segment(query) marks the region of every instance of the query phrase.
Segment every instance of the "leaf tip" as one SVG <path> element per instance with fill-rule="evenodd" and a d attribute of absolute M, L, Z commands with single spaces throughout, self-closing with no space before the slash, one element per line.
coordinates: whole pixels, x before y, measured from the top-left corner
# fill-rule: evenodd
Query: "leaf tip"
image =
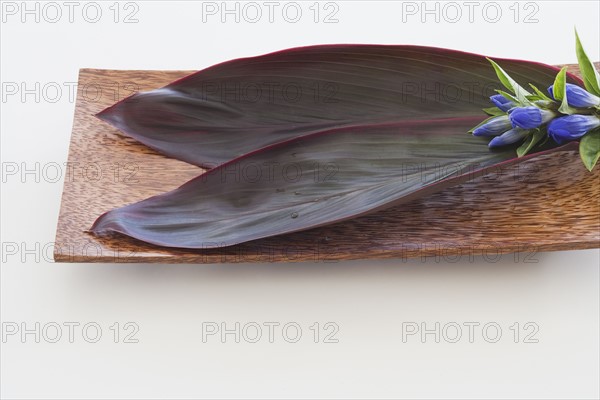
<path fill-rule="evenodd" d="M 578 34 L 577 28 L 578 27 L 574 26 L 574 30 L 576 41 L 576 43 L 580 44 L 581 42 L 580 43 L 580 38 Z"/>
<path fill-rule="evenodd" d="M 587 170 L 591 173 L 595 167 L 597 163 L 598 159 L 594 160 L 590 160 L 588 159 L 582 158 L 583 163 Z"/>

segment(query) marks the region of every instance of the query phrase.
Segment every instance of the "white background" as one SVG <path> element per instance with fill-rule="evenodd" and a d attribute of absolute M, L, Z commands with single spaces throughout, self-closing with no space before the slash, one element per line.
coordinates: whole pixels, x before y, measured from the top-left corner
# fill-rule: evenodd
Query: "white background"
<path fill-rule="evenodd" d="M 529 261 L 508 254 L 496 262 L 465 257 L 456 262 L 432 259 L 253 265 L 118 265 L 52 264 L 43 248 L 54 240 L 63 181 L 51 182 L 33 175 L 7 177 L 2 185 L 2 218 L 1 319 L 5 330 L 15 325 L 32 329 L 37 321 L 48 329 L 37 344 L 33 334 L 7 336 L 1 346 L 1 396 L 7 398 L 336 398 L 599 398 L 599 250 L 534 254 Z M 484 15 L 485 2 L 477 2 L 470 22 L 466 2 L 456 2 L 464 14 L 457 20 L 456 9 L 438 2 L 439 14 L 422 15 L 422 2 L 337 1 L 333 7 L 320 3 L 319 22 L 315 22 L 310 2 L 301 2 L 302 18 L 296 23 L 285 21 L 279 4 L 270 23 L 266 14 L 256 23 L 247 22 L 254 14 L 236 16 L 203 15 L 202 2 L 136 1 L 133 6 L 99 1 L 103 16 L 95 24 L 93 10 L 84 16 L 79 2 L 70 23 L 67 6 L 58 1 L 63 18 L 54 24 L 55 11 L 39 3 L 39 22 L 23 12 L 21 2 L 3 2 L 1 57 L 1 83 L 64 85 L 77 80 L 78 68 L 141 69 L 200 69 L 231 58 L 250 56 L 294 46 L 324 43 L 381 43 L 430 45 L 506 57 L 553 63 L 575 63 L 573 26 L 577 27 L 591 58 L 600 60 L 599 3 L 594 1 L 499 2 Z M 66 162 L 74 106 L 66 90 L 57 100 L 53 94 L 7 96 L 3 93 L 1 123 L 2 162 L 27 165 Z M 201 339 L 205 322 L 226 323 L 228 328 L 255 322 L 264 328 L 258 344 L 228 334 L 224 344 L 218 335 Z M 448 339 L 456 334 L 448 324 L 460 324 L 463 335 L 457 344 L 442 336 L 437 344 L 434 335 L 401 337 L 407 322 L 424 323 L 430 329 L 446 326 Z M 298 343 L 289 343 L 280 328 L 291 321 L 303 329 Z M 503 329 L 498 343 L 490 343 L 480 329 L 489 322 Z M 85 323 L 95 323 L 103 329 L 98 343 L 87 343 L 95 332 L 81 333 Z M 323 343 L 326 322 L 337 324 L 336 343 Z M 137 324 L 136 343 L 123 343 L 127 321 Z M 50 344 L 53 322 L 62 326 L 62 339 Z M 271 344 L 265 322 L 279 323 Z M 478 322 L 472 342 L 463 323 Z M 67 322 L 80 323 L 70 344 Z M 536 343 L 526 343 L 524 336 L 537 326 Z M 337 8 L 336 23 L 323 23 L 324 16 Z M 6 244 L 18 244 L 18 254 L 4 254 Z M 133 10 L 138 23 L 124 23 L 123 18 Z M 320 322 L 318 344 L 310 327 Z M 114 322 L 120 323 L 118 343 L 114 343 Z M 519 323 L 520 336 L 515 344 L 514 323 Z M 404 12 L 414 4 L 418 9 L 414 16 Z M 20 8 L 13 16 L 6 3 Z M 503 14 L 494 22 L 497 7 Z M 114 9 L 121 10 L 116 23 Z"/>

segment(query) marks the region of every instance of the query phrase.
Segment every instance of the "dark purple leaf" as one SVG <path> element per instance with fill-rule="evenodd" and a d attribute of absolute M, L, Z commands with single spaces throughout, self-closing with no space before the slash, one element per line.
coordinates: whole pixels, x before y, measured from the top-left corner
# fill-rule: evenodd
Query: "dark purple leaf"
<path fill-rule="evenodd" d="M 229 61 L 198 72 L 160 89 L 136 94 L 99 113 L 98 117 L 152 148 L 169 156 L 194 164 L 210 168 L 256 149 L 293 138 L 332 128 L 366 124 L 400 122 L 406 119 L 477 117 L 483 120 L 481 109 L 490 106 L 488 97 L 501 86 L 493 69 L 483 56 L 444 49 L 414 46 L 370 45 L 325 45 L 291 49 L 256 57 Z M 547 65 L 523 61 L 495 59 L 516 80 L 524 86 L 530 83 L 542 88 L 551 85 L 558 69 Z M 582 84 L 577 78 L 570 77 L 571 81 Z"/>
<path fill-rule="evenodd" d="M 320 132 L 261 149 L 221 165 L 190 181 L 174 191 L 104 213 L 94 224 L 90 231 L 99 235 L 117 232 L 160 246 L 201 249 L 227 246 L 256 239 L 307 229 L 351 218 L 401 203 L 471 179 L 492 167 L 536 157 L 539 153 L 517 159 L 513 148 L 494 152 L 488 149 L 488 140 L 464 133 L 478 121 L 478 116 L 431 120 L 407 120 L 400 123 L 343 128 Z M 559 149 L 577 148 L 572 144 Z"/>

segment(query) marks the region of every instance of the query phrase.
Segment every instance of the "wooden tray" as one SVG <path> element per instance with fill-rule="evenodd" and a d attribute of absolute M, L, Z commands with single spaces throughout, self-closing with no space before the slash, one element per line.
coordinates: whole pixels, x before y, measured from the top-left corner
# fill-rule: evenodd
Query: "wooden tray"
<path fill-rule="evenodd" d="M 422 199 L 364 217 L 329 226 L 215 250 L 196 251 L 162 248 L 120 235 L 112 238 L 97 238 L 85 232 L 102 212 L 172 189 L 203 172 L 197 167 L 165 157 L 122 135 L 115 129 L 95 118 L 94 114 L 135 91 L 156 89 L 193 71 L 129 71 L 82 69 L 79 76 L 78 92 L 65 181 L 56 237 L 55 261 L 64 262 L 215 263 L 304 261 L 333 262 L 340 260 L 372 258 L 399 258 L 435 256 L 451 260 L 481 256 L 493 261 L 504 253 L 519 253 L 521 261 L 529 254 L 541 251 L 600 248 L 600 167 L 590 173 L 585 169 L 576 152 L 551 155 L 498 171 Z"/>

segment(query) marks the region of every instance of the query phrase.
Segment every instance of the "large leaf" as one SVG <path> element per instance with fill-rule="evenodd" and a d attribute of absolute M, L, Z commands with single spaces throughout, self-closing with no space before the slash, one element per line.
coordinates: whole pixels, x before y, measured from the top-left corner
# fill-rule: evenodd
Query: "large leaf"
<path fill-rule="evenodd" d="M 315 227 L 351 218 L 404 202 L 470 179 L 501 163 L 518 162 L 536 155 L 517 158 L 513 149 L 495 152 L 488 150 L 488 139 L 465 134 L 476 118 L 458 118 L 426 121 L 408 120 L 400 123 L 336 129 L 317 133 L 267 147 L 221 165 L 194 179 L 173 191 L 105 213 L 94 224 L 90 231 L 100 235 L 112 232 L 119 232 L 144 241 L 163 246 L 203 249 L 227 246 L 247 241 Z"/>
<path fill-rule="evenodd" d="M 110 123 L 128 135 L 169 156 L 209 168 L 264 146 L 323 130 L 339 127 L 417 119 L 481 116 L 481 109 L 490 106 L 488 98 L 501 84 L 486 58 L 478 55 L 430 47 L 381 45 L 325 45 L 291 49 L 262 56 L 229 61 L 198 72 L 157 90 L 136 94 L 99 113 L 98 117 Z M 522 61 L 495 59 L 509 75 L 522 84 L 531 83 L 540 87 L 548 87 L 559 69 L 546 65 Z M 582 84 L 577 78 L 570 77 L 571 82 Z"/>

